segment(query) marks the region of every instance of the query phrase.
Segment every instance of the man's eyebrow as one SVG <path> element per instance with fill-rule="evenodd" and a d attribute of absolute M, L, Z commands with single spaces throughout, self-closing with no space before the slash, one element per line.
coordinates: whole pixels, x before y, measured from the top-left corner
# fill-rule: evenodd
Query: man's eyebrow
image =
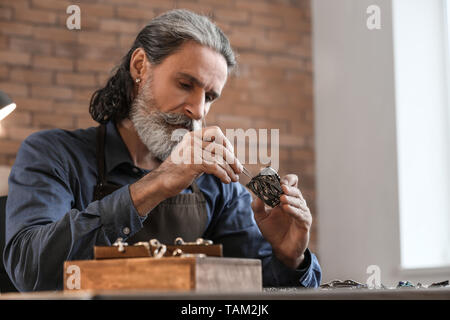
<path fill-rule="evenodd" d="M 186 78 L 202 88 L 204 88 L 206 85 L 198 79 L 195 77 L 187 73 L 181 72 L 176 73 L 177 77 L 181 77 Z M 217 91 L 212 90 L 210 92 L 214 97 L 214 99 L 216 99 L 221 95 L 216 92 Z"/>

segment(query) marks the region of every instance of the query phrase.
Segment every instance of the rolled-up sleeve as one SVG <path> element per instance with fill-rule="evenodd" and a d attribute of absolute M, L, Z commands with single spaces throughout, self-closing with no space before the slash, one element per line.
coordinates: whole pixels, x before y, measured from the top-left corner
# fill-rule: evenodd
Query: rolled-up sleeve
<path fill-rule="evenodd" d="M 131 199 L 128 184 L 98 201 L 93 201 L 82 210 L 73 209 L 74 195 L 70 181 L 70 168 L 55 150 L 54 144 L 35 133 L 22 143 L 9 177 L 9 190 L 6 208 L 6 243 L 3 256 L 5 267 L 14 285 L 21 291 L 46 290 L 62 289 L 63 263 L 67 260 L 87 259 L 93 258 L 93 245 L 109 245 L 119 237 L 127 238 L 141 229 L 143 221 L 136 211 Z"/>

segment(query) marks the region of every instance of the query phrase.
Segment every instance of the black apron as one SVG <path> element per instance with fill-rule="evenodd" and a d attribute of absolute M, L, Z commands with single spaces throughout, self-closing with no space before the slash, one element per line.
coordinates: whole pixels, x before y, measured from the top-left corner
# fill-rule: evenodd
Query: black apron
<path fill-rule="evenodd" d="M 184 241 L 194 241 L 202 236 L 206 228 L 207 220 L 206 200 L 195 181 L 191 184 L 192 193 L 180 194 L 165 200 L 158 204 L 155 208 L 151 210 L 143 224 L 143 229 L 125 240 L 130 244 L 133 244 L 140 241 L 148 241 L 155 238 L 164 244 L 173 244 L 176 237 L 182 237 Z M 97 149 L 96 153 L 98 172 L 97 184 L 94 189 L 94 201 L 99 200 L 123 186 L 107 182 L 107 178 L 105 172 L 105 165 L 104 142 L 106 134 L 106 125 L 101 125 L 97 127 Z"/>

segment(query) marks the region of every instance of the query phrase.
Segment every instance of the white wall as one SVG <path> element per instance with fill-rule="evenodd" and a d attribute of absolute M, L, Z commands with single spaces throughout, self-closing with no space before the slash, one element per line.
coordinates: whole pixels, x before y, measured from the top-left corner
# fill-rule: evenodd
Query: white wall
<path fill-rule="evenodd" d="M 313 0 L 313 22 L 315 89 L 315 119 L 318 207 L 318 251 L 325 282 L 335 279 L 350 279 L 365 282 L 367 278 L 366 267 L 373 264 L 380 266 L 382 273 L 382 282 L 390 286 L 396 278 L 392 273 L 399 265 L 399 238 L 396 154 L 393 59 L 391 15 L 390 1 L 358 0 Z M 369 31 L 366 26 L 366 8 L 374 3 L 381 7 L 382 30 Z"/>
<path fill-rule="evenodd" d="M 351 279 L 362 282 L 367 280 L 366 268 L 370 265 L 378 265 L 381 270 L 381 282 L 389 287 L 405 279 L 426 284 L 448 279 L 448 269 L 434 270 L 432 275 L 417 271 L 404 272 L 401 267 L 399 196 L 397 146 L 396 101 L 392 14 L 392 2 L 388 0 L 312 0 L 313 10 L 313 25 L 315 88 L 316 179 L 318 198 L 318 253 L 324 274 L 323 281 Z M 369 5 L 378 5 L 381 10 L 381 30 L 368 30 L 366 24 L 367 15 L 366 10 Z"/>

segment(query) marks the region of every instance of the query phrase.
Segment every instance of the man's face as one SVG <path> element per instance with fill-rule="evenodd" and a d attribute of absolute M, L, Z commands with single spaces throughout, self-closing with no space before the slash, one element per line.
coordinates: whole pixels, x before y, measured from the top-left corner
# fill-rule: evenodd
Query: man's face
<path fill-rule="evenodd" d="M 220 95 L 227 79 L 227 65 L 223 56 L 210 48 L 192 42 L 188 42 L 180 47 L 178 51 L 167 57 L 161 64 L 147 68 L 148 72 L 141 78 L 145 79 L 131 107 L 130 117 L 140 138 L 153 156 L 162 161 L 166 159 L 178 141 L 172 140 L 172 132 L 180 127 L 191 131 L 202 128 L 202 121 L 208 112 L 212 104 Z"/>

